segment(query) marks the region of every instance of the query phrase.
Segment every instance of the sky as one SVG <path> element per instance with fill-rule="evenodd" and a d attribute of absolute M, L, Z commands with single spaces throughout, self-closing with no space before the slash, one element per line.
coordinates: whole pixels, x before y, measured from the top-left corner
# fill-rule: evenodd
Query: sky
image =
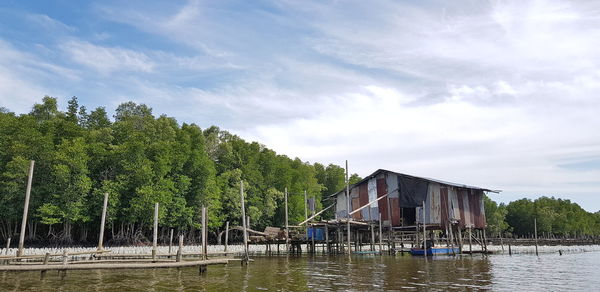
<path fill-rule="evenodd" d="M 57 97 L 63 110 L 72 95 L 89 109 L 104 105 L 110 113 L 122 102 L 132 101 L 149 105 L 156 113 L 175 117 L 179 122 L 196 123 L 204 129 L 214 124 L 247 140 L 257 141 L 278 152 L 304 161 L 343 165 L 348 159 L 350 171 L 365 176 L 380 168 L 503 191 L 490 196 L 496 201 L 507 202 L 525 197 L 553 196 L 572 200 L 588 211 L 600 211 L 600 4 L 596 1 L 284 1 L 3 1 L 0 5 L 0 106 L 24 114 L 45 95 Z"/>

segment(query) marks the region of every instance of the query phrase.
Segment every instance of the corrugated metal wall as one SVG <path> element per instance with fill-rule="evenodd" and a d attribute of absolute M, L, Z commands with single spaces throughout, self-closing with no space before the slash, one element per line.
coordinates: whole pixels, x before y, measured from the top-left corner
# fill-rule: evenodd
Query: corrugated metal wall
<path fill-rule="evenodd" d="M 485 213 L 483 201 L 483 191 L 450 186 L 430 181 L 425 203 L 425 223 L 429 225 L 444 227 L 449 221 L 458 220 L 461 227 L 485 228 Z M 399 203 L 398 176 L 392 173 L 381 173 L 377 176 L 353 187 L 350 191 L 351 209 L 355 210 L 384 195 L 390 191 L 388 196 L 390 207 L 387 199 L 380 200 L 369 208 L 363 209 L 352 216 L 354 220 L 378 220 L 380 211 L 384 224 L 389 225 L 388 212 L 390 212 L 393 226 L 401 226 L 401 207 Z M 346 218 L 346 202 L 344 192 L 337 196 L 336 215 L 340 218 Z M 416 221 L 422 224 L 423 212 L 419 206 L 416 210 Z"/>

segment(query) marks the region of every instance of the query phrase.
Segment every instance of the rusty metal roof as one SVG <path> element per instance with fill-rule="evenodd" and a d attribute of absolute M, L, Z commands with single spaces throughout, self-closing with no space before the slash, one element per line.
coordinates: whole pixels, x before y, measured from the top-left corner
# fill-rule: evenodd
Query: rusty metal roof
<path fill-rule="evenodd" d="M 402 176 L 424 180 L 437 183 L 444 185 L 457 187 L 462 188 L 472 189 L 479 190 L 487 192 L 500 193 L 502 190 L 493 190 L 479 187 L 456 183 L 449 182 L 441 180 L 415 176 L 396 172 L 388 170 L 382 169 L 375 170 L 376 171 L 354 184 L 350 185 L 350 189 L 374 177 L 383 172 L 392 173 L 397 175 Z M 333 197 L 346 190 L 343 189 L 329 196 L 329 197 Z"/>

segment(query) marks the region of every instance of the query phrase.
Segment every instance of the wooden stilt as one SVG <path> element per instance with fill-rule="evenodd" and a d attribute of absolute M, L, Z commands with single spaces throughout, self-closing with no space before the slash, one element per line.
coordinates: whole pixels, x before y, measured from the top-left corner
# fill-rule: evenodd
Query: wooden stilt
<path fill-rule="evenodd" d="M 156 260 L 157 248 L 158 227 L 158 217 L 159 207 L 159 203 L 155 203 L 154 214 L 154 219 L 153 238 L 152 258 L 154 260 Z"/>
<path fill-rule="evenodd" d="M 100 251 L 103 249 L 103 244 L 105 225 L 106 215 L 108 199 L 108 193 L 105 193 L 104 195 L 103 208 L 101 218 L 100 231 L 99 236 L 99 240 L 97 250 Z"/>
<path fill-rule="evenodd" d="M 26 228 L 28 212 L 30 197 L 32 182 L 33 173 L 35 161 L 31 159 L 30 164 L 28 180 L 25 197 L 22 221 L 18 247 L 17 256 L 22 256 L 24 249 L 24 240 Z"/>
<path fill-rule="evenodd" d="M 243 181 L 240 181 L 240 185 L 241 207 L 241 213 L 243 229 L 244 247 L 244 256 L 242 262 L 242 264 L 247 264 L 249 258 L 248 251 L 248 237 L 246 223 L 246 219 L 244 199 L 244 192 L 243 185 L 244 187 Z M 287 229 L 287 191 L 286 193 L 286 231 Z M 287 237 L 287 231 L 286 233 L 286 239 Z"/>
<path fill-rule="evenodd" d="M 229 221 L 226 221 L 225 239 L 224 248 L 224 252 L 227 252 L 228 246 L 228 241 L 229 225 Z"/>

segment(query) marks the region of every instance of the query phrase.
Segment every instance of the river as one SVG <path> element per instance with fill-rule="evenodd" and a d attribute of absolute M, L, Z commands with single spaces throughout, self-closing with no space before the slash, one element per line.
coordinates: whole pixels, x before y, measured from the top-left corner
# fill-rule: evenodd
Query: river
<path fill-rule="evenodd" d="M 41 280 L 39 272 L 0 272 L 0 290 L 5 291 L 310 291 L 378 291 L 423 290 L 433 291 L 454 290 L 531 291 L 600 291 L 600 251 L 593 252 L 566 253 L 561 256 L 557 253 L 540 254 L 540 257 L 530 254 L 450 257 L 446 256 L 425 259 L 421 257 L 397 256 L 295 256 L 254 257 L 253 261 L 246 268 L 236 263 L 228 266 L 209 266 L 206 274 L 199 276 L 197 268 L 138 270 L 120 270 L 70 271 L 62 281 L 57 272 L 50 272 Z"/>

